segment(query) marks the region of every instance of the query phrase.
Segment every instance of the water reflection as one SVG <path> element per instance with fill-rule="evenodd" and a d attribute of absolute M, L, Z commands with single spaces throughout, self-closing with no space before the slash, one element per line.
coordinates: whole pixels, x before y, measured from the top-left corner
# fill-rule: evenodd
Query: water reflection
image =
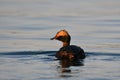
<path fill-rule="evenodd" d="M 84 61 L 82 60 L 77 60 L 71 61 L 67 59 L 63 59 L 59 61 L 60 66 L 58 67 L 58 71 L 60 75 L 59 76 L 59 77 L 66 78 L 74 77 L 76 73 L 73 72 L 75 72 L 71 67 L 71 66 L 75 67 L 73 66 L 79 66 L 77 67 L 84 66 Z M 77 72 L 79 73 L 78 70 Z"/>
<path fill-rule="evenodd" d="M 61 71 L 59 72 L 64 73 L 71 73 L 70 65 L 71 66 L 84 66 L 83 60 L 77 60 L 71 61 L 67 59 L 63 59 L 59 61 L 60 65 L 61 70 L 60 68 Z"/>

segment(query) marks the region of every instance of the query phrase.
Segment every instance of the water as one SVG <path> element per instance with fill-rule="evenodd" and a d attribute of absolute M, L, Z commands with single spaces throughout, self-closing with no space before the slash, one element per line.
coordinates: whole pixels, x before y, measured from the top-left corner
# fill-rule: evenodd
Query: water
<path fill-rule="evenodd" d="M 98 80 L 119 80 L 120 76 L 120 8 L 120 1 L 118 0 L 83 0 L 85 1 L 79 0 L 41 0 L 25 0 L 27 1 L 22 0 L 18 1 L 19 0 L 0 0 L 0 80 L 59 80 Z M 69 72 L 62 72 L 60 61 L 54 57 L 55 53 L 61 46 L 61 42 L 48 40 L 52 37 L 61 29 L 66 29 L 70 34 L 72 38 L 71 44 L 74 44 L 80 46 L 86 51 L 87 57 L 83 62 L 83 66 L 71 66 L 68 68 Z"/>

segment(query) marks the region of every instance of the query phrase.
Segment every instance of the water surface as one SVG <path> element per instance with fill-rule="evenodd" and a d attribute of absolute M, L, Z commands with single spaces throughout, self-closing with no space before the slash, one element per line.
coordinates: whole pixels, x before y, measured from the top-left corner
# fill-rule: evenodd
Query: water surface
<path fill-rule="evenodd" d="M 0 0 L 0 80 L 59 80 L 57 79 L 64 80 L 64 79 L 73 80 L 119 80 L 120 76 L 120 38 L 120 0 L 83 0 L 85 1 L 79 0 L 41 0 L 25 0 L 27 1 L 22 0 L 18 1 L 19 0 Z M 72 66 L 68 68 L 72 71 L 65 74 L 61 72 L 61 66 L 59 61 L 54 57 L 55 53 L 61 46 L 61 42 L 48 40 L 52 37 L 61 29 L 66 29 L 71 35 L 72 39 L 71 44 L 77 45 L 82 47 L 86 51 L 87 57 L 83 62 L 84 66 Z"/>

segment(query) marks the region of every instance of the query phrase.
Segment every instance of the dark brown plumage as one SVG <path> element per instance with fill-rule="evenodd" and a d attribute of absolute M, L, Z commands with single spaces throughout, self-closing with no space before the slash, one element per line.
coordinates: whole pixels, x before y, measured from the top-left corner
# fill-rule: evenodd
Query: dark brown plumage
<path fill-rule="evenodd" d="M 85 54 L 83 49 L 79 47 L 74 45 L 70 45 L 70 42 L 71 38 L 69 34 L 66 30 L 61 30 L 58 32 L 57 33 L 55 36 L 56 37 L 51 38 L 51 40 L 55 39 L 63 42 L 63 48 L 62 46 L 56 54 L 56 57 L 59 59 L 64 59 L 73 60 L 84 59 L 85 58 Z"/>

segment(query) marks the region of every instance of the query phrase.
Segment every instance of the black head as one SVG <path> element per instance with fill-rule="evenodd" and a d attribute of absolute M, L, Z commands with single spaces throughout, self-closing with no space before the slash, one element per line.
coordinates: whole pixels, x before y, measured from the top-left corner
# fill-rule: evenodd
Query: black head
<path fill-rule="evenodd" d="M 70 42 L 71 38 L 67 31 L 65 30 L 61 30 L 58 32 L 57 33 L 55 36 L 56 37 L 51 38 L 51 40 L 55 40 L 54 39 L 64 42 Z"/>

